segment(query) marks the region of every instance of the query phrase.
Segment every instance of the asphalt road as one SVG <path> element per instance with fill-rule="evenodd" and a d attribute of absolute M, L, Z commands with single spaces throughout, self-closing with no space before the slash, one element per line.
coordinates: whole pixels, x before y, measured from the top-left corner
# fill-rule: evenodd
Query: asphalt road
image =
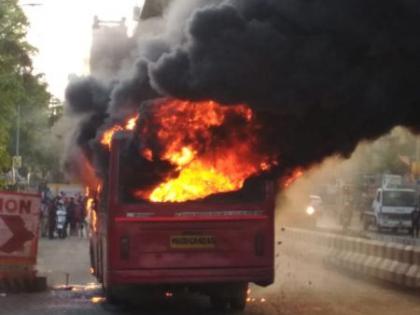
<path fill-rule="evenodd" d="M 400 315 L 420 314 L 420 301 L 418 293 L 409 292 L 341 274 L 333 270 L 327 270 L 322 266 L 320 257 L 308 257 L 304 248 L 298 247 L 291 243 L 283 242 L 278 248 L 276 284 L 266 288 L 252 287 L 251 300 L 244 313 L 250 315 L 272 315 L 276 314 L 287 315 L 315 314 L 330 315 L 350 315 L 363 314 Z M 206 296 L 186 295 L 153 301 L 146 305 L 133 302 L 122 307 L 113 307 L 103 300 L 100 287 L 94 283 L 88 272 L 87 241 L 73 238 L 62 241 L 43 240 L 40 245 L 40 272 L 49 275 L 49 284 L 56 287 L 44 293 L 32 294 L 0 294 L 0 315 L 93 315 L 97 314 L 175 315 L 225 314 L 225 312 L 213 311 Z M 67 272 L 72 290 L 63 290 L 59 286 L 65 284 Z"/>

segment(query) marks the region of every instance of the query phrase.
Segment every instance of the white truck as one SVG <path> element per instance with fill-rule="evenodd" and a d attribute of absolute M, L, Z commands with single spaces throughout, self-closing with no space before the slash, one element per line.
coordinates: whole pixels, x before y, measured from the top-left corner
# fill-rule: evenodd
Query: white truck
<path fill-rule="evenodd" d="M 400 186 L 389 183 L 378 189 L 370 211 L 366 211 L 363 216 L 363 224 L 366 231 L 371 226 L 376 226 L 379 231 L 385 229 L 394 229 L 392 230 L 405 229 L 411 231 L 412 226 L 411 219 L 411 215 L 417 205 L 417 195 L 415 189 L 407 188 L 403 188 Z"/>

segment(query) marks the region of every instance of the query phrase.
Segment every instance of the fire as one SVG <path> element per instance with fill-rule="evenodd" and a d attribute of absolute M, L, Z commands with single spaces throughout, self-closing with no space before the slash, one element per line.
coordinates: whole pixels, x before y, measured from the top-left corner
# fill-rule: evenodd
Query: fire
<path fill-rule="evenodd" d="M 87 216 L 89 219 L 89 220 L 91 227 L 95 233 L 97 230 L 97 216 L 96 212 L 94 208 L 94 198 L 90 197 L 89 197 L 86 202 L 86 206 Z"/>
<path fill-rule="evenodd" d="M 126 121 L 125 129 L 128 130 L 134 130 L 138 119 L 138 115 L 137 115 L 133 117 L 128 119 L 127 123 Z"/>
<path fill-rule="evenodd" d="M 151 192 L 149 199 L 154 202 L 180 202 L 188 200 L 192 197 L 197 198 L 202 198 L 215 192 L 233 191 L 242 187 L 244 181 L 229 177 L 222 172 L 210 166 L 205 166 L 201 161 L 195 161 L 185 168 L 181 167 L 182 171 L 178 177 L 161 184 Z"/>
<path fill-rule="evenodd" d="M 160 161 L 169 163 L 173 169 L 160 183 L 148 191 L 133 188 L 133 195 L 137 198 L 141 199 L 145 198 L 153 202 L 181 202 L 203 198 L 211 194 L 241 190 L 247 178 L 271 169 L 275 164 L 276 157 L 258 151 L 258 136 L 259 127 L 254 114 L 248 106 L 240 104 L 239 105 L 223 106 L 213 101 L 192 102 L 171 99 L 158 102 L 151 107 L 145 118 L 138 123 L 137 135 L 141 140 L 142 146 L 138 155 L 151 162 L 156 162 Z M 125 125 L 115 125 L 103 133 L 100 143 L 109 148 L 114 133 L 121 130 L 134 130 L 139 116 L 127 118 Z"/>
<path fill-rule="evenodd" d="M 85 196 L 87 196 L 91 193 L 92 189 L 90 188 L 94 187 L 96 187 L 101 184 L 101 179 L 98 177 L 94 168 L 90 161 L 87 159 L 85 155 L 81 154 L 78 155 L 80 169 L 79 172 L 84 184 L 86 185 L 85 194 Z"/>
<path fill-rule="evenodd" d="M 259 165 L 255 165 L 243 159 L 246 154 L 250 154 L 247 147 L 243 147 L 244 155 L 238 154 L 232 151 L 228 152 L 220 152 L 220 156 L 207 160 L 206 157 L 199 158 L 190 151 L 186 151 L 182 154 L 175 152 L 171 159 L 177 166 L 177 170 L 180 170 L 179 176 L 162 183 L 151 192 L 149 199 L 154 202 L 181 202 L 189 200 L 202 198 L 214 193 L 228 192 L 237 190 L 241 188 L 248 177 L 264 169 L 265 161 Z M 240 146 L 237 150 L 241 151 Z"/>
<path fill-rule="evenodd" d="M 184 166 L 191 162 L 194 158 L 196 154 L 196 152 L 190 148 L 188 147 L 183 147 L 180 152 L 175 152 L 172 154 L 168 154 L 167 153 L 166 158 L 174 164 L 178 166 L 178 169 L 182 169 L 182 166 Z"/>
<path fill-rule="evenodd" d="M 138 119 L 139 119 L 139 115 L 129 117 L 126 121 L 124 125 L 122 125 L 118 124 L 113 126 L 102 133 L 100 143 L 105 146 L 109 149 L 111 148 L 111 144 L 112 140 L 113 137 L 116 132 L 126 130 L 130 131 L 134 130 Z"/>
<path fill-rule="evenodd" d="M 283 185 L 286 189 L 287 188 L 291 185 L 304 174 L 302 170 L 300 169 L 295 169 L 292 174 L 292 175 L 287 178 L 283 183 Z"/>
<path fill-rule="evenodd" d="M 147 198 L 154 202 L 180 202 L 202 198 L 212 194 L 233 191 L 242 188 L 246 179 L 272 167 L 274 161 L 270 157 L 255 152 L 257 140 L 254 133 L 257 126 L 251 109 L 244 105 L 239 105 L 224 107 L 212 101 L 201 102 L 197 103 L 184 101 L 172 100 L 161 105 L 159 113 L 160 122 L 157 137 L 159 141 L 164 147 L 162 159 L 170 162 L 179 173 L 177 177 L 170 177 L 152 190 Z M 231 122 L 229 120 L 240 121 L 236 124 L 237 129 L 223 135 L 224 139 L 218 143 L 212 131 L 222 127 Z M 140 197 L 144 196 L 144 192 L 138 190 L 135 196 Z"/>
<path fill-rule="evenodd" d="M 101 144 L 107 146 L 109 149 L 111 146 L 111 142 L 114 134 L 119 131 L 122 131 L 123 129 L 121 126 L 117 125 L 109 129 L 104 132 L 101 138 Z"/>

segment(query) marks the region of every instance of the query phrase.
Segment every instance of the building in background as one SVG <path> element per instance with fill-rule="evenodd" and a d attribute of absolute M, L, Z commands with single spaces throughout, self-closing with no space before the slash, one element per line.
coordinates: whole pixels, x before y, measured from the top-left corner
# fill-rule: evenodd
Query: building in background
<path fill-rule="evenodd" d="M 100 20 L 100 17 L 95 16 L 93 21 L 92 32 L 92 44 L 90 58 L 90 73 L 94 76 L 106 81 L 110 81 L 114 79 L 115 74 L 122 68 L 122 64 L 129 56 L 130 47 L 134 45 L 133 40 L 129 38 L 125 18 L 121 18 L 120 20 Z"/>
<path fill-rule="evenodd" d="M 145 0 L 144 4 L 141 10 L 137 13 L 139 13 L 138 19 L 143 20 L 155 17 L 161 16 L 172 0 Z"/>

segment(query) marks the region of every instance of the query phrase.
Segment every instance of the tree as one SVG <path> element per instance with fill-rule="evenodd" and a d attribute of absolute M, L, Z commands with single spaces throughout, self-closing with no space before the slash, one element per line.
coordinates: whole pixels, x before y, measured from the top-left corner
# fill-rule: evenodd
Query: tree
<path fill-rule="evenodd" d="M 24 158 L 28 158 L 29 163 L 37 164 L 42 160 L 37 149 L 37 143 L 41 134 L 45 132 L 48 127 L 48 106 L 51 96 L 47 91 L 47 85 L 43 80 L 43 75 L 33 73 L 31 56 L 37 51 L 26 41 L 26 35 L 28 24 L 26 17 L 18 4 L 18 0 L 0 0 L 0 7 L 0 169 L 4 171 L 11 166 L 11 156 L 14 152 L 15 142 L 16 125 L 17 114 L 20 114 L 22 123 L 21 134 L 21 151 Z M 17 112 L 20 107 L 20 113 Z"/>

